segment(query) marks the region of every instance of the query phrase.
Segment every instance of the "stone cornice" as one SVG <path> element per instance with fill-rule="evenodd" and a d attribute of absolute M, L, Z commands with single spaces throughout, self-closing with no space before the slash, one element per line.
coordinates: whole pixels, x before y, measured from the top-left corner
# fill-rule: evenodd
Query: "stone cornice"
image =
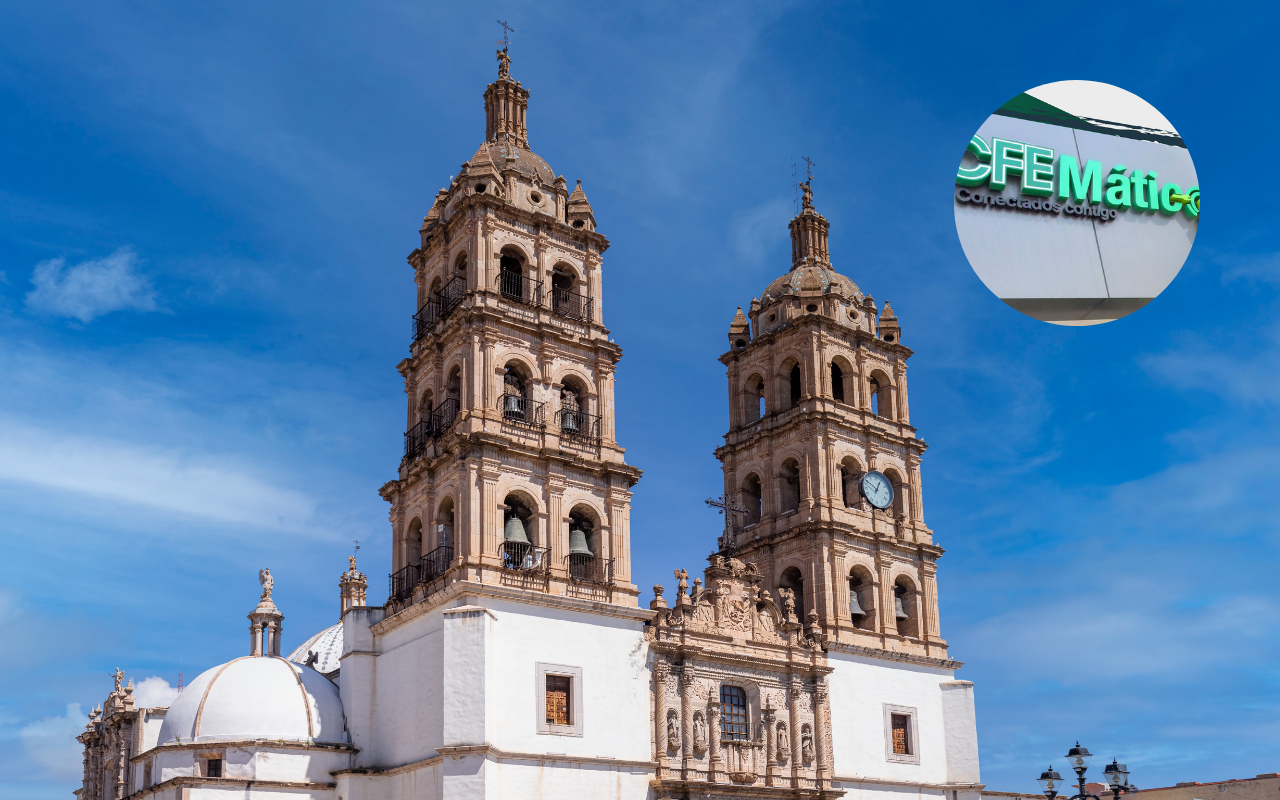
<path fill-rule="evenodd" d="M 371 630 L 375 635 L 384 636 L 460 597 L 479 597 L 617 618 L 643 623 L 650 621 L 656 615 L 653 610 L 618 605 L 562 595 L 548 594 L 544 592 L 463 580 L 451 584 L 421 601 L 408 606 L 372 626 Z"/>
<path fill-rule="evenodd" d="M 533 761 L 545 764 L 556 764 L 610 766 L 631 769 L 657 770 L 658 764 L 652 761 L 614 759 L 605 757 L 573 756 L 562 754 L 543 754 L 508 751 L 489 745 L 468 745 L 436 748 L 440 755 L 394 767 L 381 767 L 377 766 L 339 770 L 329 773 L 335 777 L 353 775 L 372 775 L 381 776 L 402 774 L 442 763 L 445 757 L 462 757 L 470 755 L 479 755 L 501 761 Z"/>
<path fill-rule="evenodd" d="M 230 739 L 226 740 L 202 740 L 194 742 L 174 742 L 161 744 L 139 753 L 130 759 L 132 763 L 139 763 L 152 757 L 158 752 L 162 751 L 166 752 L 192 750 L 202 750 L 228 748 L 301 750 L 308 751 L 323 750 L 336 752 L 359 753 L 358 749 L 347 743 L 325 743 L 290 740 L 268 739 Z"/>
<path fill-rule="evenodd" d="M 243 788 L 249 795 L 249 790 L 258 789 L 336 789 L 337 783 L 278 781 L 261 779 L 231 778 L 220 778 L 196 776 L 179 776 L 154 785 L 127 796 L 129 798 L 146 798 L 161 795 L 169 789 L 179 787 L 212 787 Z M 183 798 L 187 795 L 182 793 Z"/>
<path fill-rule="evenodd" d="M 824 397 L 805 397 L 796 405 L 781 411 L 770 412 L 760 419 L 730 430 L 724 435 L 725 443 L 715 449 L 716 458 L 723 460 L 723 453 L 748 449 L 766 433 L 775 436 L 806 423 L 825 424 L 836 430 L 850 430 L 868 439 L 868 447 L 877 445 L 870 438 L 877 437 L 906 450 L 909 457 L 914 450 L 921 454 L 929 448 L 925 441 L 915 436 L 916 428 L 907 423 L 885 420 L 875 415 L 869 410 L 850 406 L 851 412 L 824 408 L 817 404 L 837 402 Z M 757 424 L 759 428 L 731 444 L 728 439 L 736 434 L 743 436 L 743 430 Z M 884 428 L 899 428 L 911 432 L 911 437 Z M 852 419 L 845 414 L 857 415 Z M 878 419 L 883 428 L 875 424 Z"/>
<path fill-rule="evenodd" d="M 827 641 L 828 652 L 838 652 L 853 655 L 914 664 L 942 669 L 953 670 L 961 668 L 965 662 L 896 651 L 891 651 L 847 643 L 832 641 Z"/>
<path fill-rule="evenodd" d="M 836 776 L 830 779 L 832 783 L 855 784 L 864 784 L 908 787 L 933 790 L 980 791 L 985 789 L 985 784 L 969 783 L 950 783 L 938 784 L 866 777 L 848 777 Z M 1032 795 L 1021 795 L 1028 797 Z"/>
<path fill-rule="evenodd" d="M 901 344 L 887 342 L 864 330 L 847 327 L 822 314 L 804 314 L 770 331 L 753 335 L 744 349 L 727 351 L 718 358 L 726 365 L 741 358 L 755 349 L 757 345 L 764 346 L 775 343 L 784 334 L 803 327 L 811 327 L 833 338 L 838 343 L 857 348 L 869 345 L 898 357 L 904 361 L 913 355 L 914 351 Z M 885 360 L 893 362 L 894 358 Z"/>

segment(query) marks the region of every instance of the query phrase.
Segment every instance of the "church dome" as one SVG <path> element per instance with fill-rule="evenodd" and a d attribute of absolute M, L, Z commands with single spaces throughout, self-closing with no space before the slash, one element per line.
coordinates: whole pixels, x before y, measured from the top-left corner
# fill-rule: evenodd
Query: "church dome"
<path fill-rule="evenodd" d="M 158 743 L 261 739 L 328 742 L 345 742 L 347 738 L 342 705 L 337 687 L 317 671 L 276 656 L 245 656 L 205 671 L 189 684 L 168 709 L 161 727 Z"/>
<path fill-rule="evenodd" d="M 860 302 L 863 296 L 857 285 L 850 279 L 834 271 L 830 266 L 818 264 L 805 264 L 794 268 L 771 282 L 763 293 L 775 299 L 787 294 L 833 293 Z"/>
<path fill-rule="evenodd" d="M 299 664 L 306 664 L 309 652 L 316 652 L 317 659 L 312 666 L 321 674 L 329 675 L 339 669 L 343 645 L 343 625 L 341 621 L 336 624 L 319 632 L 308 639 L 287 657 L 289 661 Z"/>

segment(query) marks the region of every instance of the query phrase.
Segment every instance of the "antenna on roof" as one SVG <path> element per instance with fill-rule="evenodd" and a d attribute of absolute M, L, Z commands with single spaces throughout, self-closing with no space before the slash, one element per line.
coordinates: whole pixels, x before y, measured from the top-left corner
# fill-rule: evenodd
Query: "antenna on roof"
<path fill-rule="evenodd" d="M 358 554 L 358 550 L 359 550 L 361 546 L 361 541 L 358 539 L 353 540 L 354 544 L 353 555 Z"/>
<path fill-rule="evenodd" d="M 178 680 L 177 690 L 179 694 L 183 691 L 183 680 L 182 661 L 180 658 L 180 669 L 179 673 Z"/>
<path fill-rule="evenodd" d="M 793 209 L 797 215 L 799 212 L 799 195 L 797 171 L 797 166 L 793 156 L 793 161 L 791 165 L 793 181 L 792 181 L 794 193 L 793 204 Z"/>

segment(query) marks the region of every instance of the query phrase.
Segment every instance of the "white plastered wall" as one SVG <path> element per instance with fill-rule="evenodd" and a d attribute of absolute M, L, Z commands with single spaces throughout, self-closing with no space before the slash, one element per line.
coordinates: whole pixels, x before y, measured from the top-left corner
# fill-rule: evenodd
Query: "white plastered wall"
<path fill-rule="evenodd" d="M 829 663 L 835 670 L 829 677 L 834 778 L 876 779 L 934 785 L 978 783 L 978 761 L 972 683 L 953 680 L 953 670 L 833 652 L 829 653 Z M 913 743 L 920 760 L 918 764 L 890 762 L 886 755 L 887 736 L 884 705 L 915 708 L 917 741 Z"/>

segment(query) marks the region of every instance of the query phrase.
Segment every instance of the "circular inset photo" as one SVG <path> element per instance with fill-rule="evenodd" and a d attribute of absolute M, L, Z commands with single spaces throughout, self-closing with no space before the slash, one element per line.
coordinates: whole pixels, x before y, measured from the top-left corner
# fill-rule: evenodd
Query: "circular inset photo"
<path fill-rule="evenodd" d="M 1063 325 L 1092 325 L 1119 319 L 1147 305 L 1177 276 L 1194 242 L 1200 210 L 1198 179 L 1187 147 L 1168 120 L 1142 98 L 1109 84 L 1086 81 L 1063 81 L 1039 86 L 1009 100 L 989 117 L 967 143 L 956 177 L 954 213 L 959 240 L 975 273 L 992 292 L 1011 307 L 1038 320 Z"/>

